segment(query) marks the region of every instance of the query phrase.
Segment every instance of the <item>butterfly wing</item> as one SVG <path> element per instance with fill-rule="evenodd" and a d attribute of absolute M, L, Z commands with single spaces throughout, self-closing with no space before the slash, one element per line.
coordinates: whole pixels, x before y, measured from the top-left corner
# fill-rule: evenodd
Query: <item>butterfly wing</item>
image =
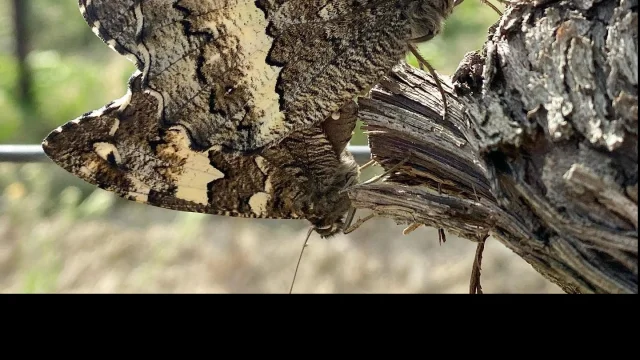
<path fill-rule="evenodd" d="M 279 218 L 306 218 L 313 222 L 327 221 L 323 210 L 342 208 L 348 199 L 333 188 L 343 186 L 348 179 L 337 170 L 345 167 L 340 153 L 336 153 L 321 126 L 299 133 L 261 154 L 242 156 L 221 152 L 219 146 L 203 150 L 193 149 L 188 133 L 179 125 L 166 129 L 159 127 L 157 116 L 158 100 L 141 89 L 142 74 L 138 72 L 130 80 L 128 94 L 121 99 L 69 122 L 52 132 L 43 142 L 45 153 L 57 164 L 71 173 L 92 184 L 130 200 L 174 210 L 244 217 Z M 332 173 L 332 188 L 322 187 L 318 178 L 327 172 Z M 354 117 L 345 117 L 345 121 L 356 123 Z"/>
<path fill-rule="evenodd" d="M 133 0 L 113 0 L 105 1 L 79 0 L 79 7 L 81 14 L 92 30 L 101 40 L 114 50 L 130 59 L 140 68 L 144 67 L 143 59 L 136 42 L 138 27 L 138 21 L 135 11 L 137 1 Z"/>
<path fill-rule="evenodd" d="M 80 0 L 85 18 L 103 40 L 118 51 L 132 55 L 143 75 L 143 87 L 157 97 L 163 127 L 183 126 L 201 150 L 218 144 L 233 150 L 249 152 L 277 143 L 295 131 L 312 127 L 322 122 L 355 96 L 366 91 L 402 57 L 405 51 L 405 40 L 411 35 L 410 24 L 396 0 L 361 0 L 357 1 L 333 0 L 206 0 Z"/>

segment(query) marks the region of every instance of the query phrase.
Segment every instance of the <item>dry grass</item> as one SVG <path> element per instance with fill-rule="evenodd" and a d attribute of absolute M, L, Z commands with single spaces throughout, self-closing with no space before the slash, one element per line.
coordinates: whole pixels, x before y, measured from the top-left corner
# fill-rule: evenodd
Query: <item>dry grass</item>
<path fill-rule="evenodd" d="M 308 228 L 305 221 L 253 220 L 174 212 L 121 200 L 99 189 L 86 200 L 78 202 L 79 190 L 84 184 L 52 165 L 31 165 L 21 168 L 11 165 L 0 165 L 0 272 L 0 291 L 4 293 L 43 292 L 68 293 L 283 293 L 288 291 L 300 248 Z M 352 234 L 326 239 L 313 236 L 303 258 L 294 291 L 298 293 L 466 293 L 475 249 L 474 243 L 452 236 L 440 247 L 435 229 L 421 227 L 407 236 L 402 235 L 402 228 L 386 218 L 368 222 Z M 489 238 L 484 256 L 482 284 L 485 293 L 560 293 L 559 288 L 544 279 L 522 260 L 498 242 Z M 66 182 L 69 186 L 56 193 L 48 184 Z M 51 214 L 44 210 L 48 201 L 54 202 Z"/>

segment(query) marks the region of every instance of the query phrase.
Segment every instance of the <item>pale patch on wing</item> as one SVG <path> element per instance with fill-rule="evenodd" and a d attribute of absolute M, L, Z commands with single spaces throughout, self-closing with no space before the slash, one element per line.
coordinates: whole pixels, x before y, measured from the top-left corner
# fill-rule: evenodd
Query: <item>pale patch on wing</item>
<path fill-rule="evenodd" d="M 249 200 L 249 204 L 252 212 L 258 216 L 263 216 L 267 215 L 267 206 L 268 202 L 271 198 L 271 195 L 265 192 L 259 192 L 251 196 Z"/>
<path fill-rule="evenodd" d="M 132 92 L 130 88 L 127 88 L 127 92 L 125 95 L 118 99 L 114 101 L 113 105 L 119 106 L 118 112 L 119 111 L 123 111 L 130 104 L 132 97 Z M 137 72 L 133 74 L 135 75 L 134 76 L 138 74 L 138 72 Z"/>
<path fill-rule="evenodd" d="M 143 78 L 147 78 L 151 64 L 151 55 L 149 51 L 143 42 L 137 43 L 137 49 L 142 56 L 142 60 L 144 67 L 142 70 Z M 136 38 L 140 38 L 144 27 L 144 16 L 142 10 L 142 2 L 137 2 L 134 8 L 134 12 L 136 21 Z"/>
<path fill-rule="evenodd" d="M 100 37 L 100 21 L 98 20 L 96 20 L 92 25 L 91 29 L 94 34 L 99 37 Z"/>
<path fill-rule="evenodd" d="M 120 98 L 117 99 L 108 104 L 105 105 L 86 114 L 69 121 L 69 123 L 77 124 L 81 121 L 88 119 L 98 118 L 103 115 L 106 111 L 115 107 L 118 107 L 118 111 L 123 111 L 127 107 L 128 107 L 131 101 L 132 94 L 130 89 L 128 89 L 126 94 Z M 115 122 L 110 132 L 110 136 L 114 136 L 117 130 L 119 125 L 119 120 L 114 118 Z M 134 75 L 137 75 L 137 71 Z"/>
<path fill-rule="evenodd" d="M 148 195 L 151 189 L 150 187 L 138 179 L 128 174 L 126 176 L 131 183 L 135 189 L 135 191 L 127 193 L 134 201 L 144 203 L 148 202 Z"/>
<path fill-rule="evenodd" d="M 117 106 L 119 113 L 123 111 L 130 105 L 132 97 L 132 93 L 129 87 L 126 94 L 122 97 L 118 99 L 113 102 L 112 106 Z M 117 118 L 114 118 L 114 122 L 109 132 L 109 136 L 114 136 L 119 128 L 120 122 Z M 134 73 L 137 75 L 138 72 Z"/>
<path fill-rule="evenodd" d="M 231 18 L 223 17 L 222 25 L 219 18 L 205 24 L 215 33 L 219 29 L 225 29 L 227 40 L 235 42 L 226 51 L 238 49 L 237 54 L 223 54 L 224 58 L 232 57 L 235 61 L 240 61 L 245 64 L 235 65 L 246 70 L 238 81 L 238 85 L 246 86 L 252 94 L 247 105 L 252 106 L 254 111 L 262 122 L 260 133 L 267 134 L 274 131 L 284 131 L 284 115 L 279 108 L 279 94 L 275 91 L 277 81 L 282 68 L 268 65 L 265 59 L 272 45 L 273 39 L 268 36 L 265 30 L 268 24 L 263 11 L 256 7 L 253 1 L 247 1 L 234 7 Z"/>
<path fill-rule="evenodd" d="M 255 161 L 257 165 L 260 170 L 264 175 L 268 175 L 268 170 L 267 161 L 264 157 L 260 156 L 256 156 Z"/>
<path fill-rule="evenodd" d="M 273 42 L 265 30 L 268 25 L 264 12 L 256 6 L 255 1 L 245 0 L 234 0 L 223 5 L 219 2 L 207 2 L 185 1 L 181 5 L 194 11 L 188 19 L 192 33 L 208 33 L 212 35 L 210 42 L 198 44 L 198 49 L 181 49 L 182 53 L 174 49 L 178 45 L 161 43 L 155 38 L 146 42 L 146 49 L 139 49 L 143 56 L 151 55 L 150 62 L 145 59 L 143 72 L 148 81 L 148 89 L 162 96 L 162 108 L 167 123 L 187 126 L 192 134 L 196 133 L 207 139 L 209 144 L 233 144 L 240 140 L 256 143 L 250 146 L 260 146 L 278 139 L 283 134 L 290 130 L 285 122 L 285 115 L 280 110 L 280 95 L 275 91 L 281 67 L 268 65 L 266 58 Z M 244 126 L 252 126 L 249 134 L 242 134 L 234 129 L 242 122 Z M 208 111 L 214 102 L 216 109 L 213 114 Z M 198 58 L 205 59 L 204 63 L 197 64 Z M 189 46 L 196 46 L 197 42 L 193 39 Z M 199 76 L 205 77 L 206 81 L 202 81 Z"/>
<path fill-rule="evenodd" d="M 88 179 L 94 179 L 98 169 L 99 169 L 100 164 L 96 161 L 90 161 L 80 167 L 79 170 L 80 174 L 84 176 Z"/>
<path fill-rule="evenodd" d="M 263 216 L 267 214 L 267 205 L 272 196 L 273 188 L 271 182 L 271 178 L 269 175 L 269 168 L 267 160 L 261 156 L 256 156 L 255 160 L 256 164 L 262 173 L 267 176 L 264 185 L 264 192 L 259 192 L 251 196 L 249 200 L 249 204 L 252 212 L 258 216 Z"/>
<path fill-rule="evenodd" d="M 109 133 L 110 136 L 114 136 L 117 131 L 119 127 L 120 121 L 118 119 L 114 119 L 114 121 L 113 125 L 110 130 Z"/>
<path fill-rule="evenodd" d="M 81 2 L 79 2 L 79 9 L 82 16 L 83 14 L 83 17 L 86 13 L 86 9 L 85 4 L 84 4 Z M 88 1 L 90 4 L 90 0 Z"/>
<path fill-rule="evenodd" d="M 169 128 L 165 137 L 167 144 L 159 145 L 157 149 L 157 153 L 159 157 L 167 161 L 167 163 L 172 164 L 173 168 L 167 170 L 168 178 L 172 180 L 172 184 L 176 187 L 175 197 L 186 200 L 205 205 L 208 203 L 208 195 L 207 184 L 213 181 L 224 177 L 223 173 L 211 165 L 210 161 L 206 155 L 208 151 L 203 153 L 194 151 L 190 149 L 190 141 L 187 133 L 181 126 Z"/>
<path fill-rule="evenodd" d="M 265 60 L 273 41 L 267 34 L 265 30 L 268 24 L 262 10 L 258 9 L 253 2 L 247 4 L 242 8 L 235 12 L 238 16 L 234 19 L 226 19 L 224 23 L 233 23 L 235 27 L 235 33 L 242 49 L 239 55 L 250 69 L 241 80 L 253 93 L 252 101 L 255 112 L 259 114 L 259 118 L 262 122 L 259 132 L 263 134 L 285 131 L 284 115 L 279 108 L 279 95 L 275 89 L 281 68 L 276 66 L 270 66 Z"/>
<path fill-rule="evenodd" d="M 115 145 L 110 143 L 104 142 L 96 142 L 93 146 L 95 152 L 104 160 L 110 163 L 109 156 L 113 156 L 113 160 L 117 164 L 122 164 L 122 159 Z"/>
<path fill-rule="evenodd" d="M 273 192 L 273 188 L 271 180 L 271 176 L 269 174 L 269 169 L 267 160 L 261 156 L 256 156 L 255 161 L 258 167 L 263 174 L 267 176 L 265 181 L 264 188 L 264 189 L 267 194 L 271 194 Z"/>
<path fill-rule="evenodd" d="M 264 189 L 266 193 L 270 194 L 273 192 L 273 188 L 270 175 L 265 179 Z"/>
<path fill-rule="evenodd" d="M 149 94 L 155 98 L 160 105 L 157 108 L 156 116 L 159 118 L 163 117 L 162 116 L 164 104 L 164 99 L 163 95 L 159 92 L 151 89 L 147 89 L 146 91 L 145 89 L 145 93 Z"/>

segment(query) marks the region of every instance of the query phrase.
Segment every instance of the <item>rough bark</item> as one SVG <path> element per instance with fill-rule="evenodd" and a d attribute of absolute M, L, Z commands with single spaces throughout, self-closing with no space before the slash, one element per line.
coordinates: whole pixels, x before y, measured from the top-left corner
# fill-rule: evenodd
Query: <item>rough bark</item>
<path fill-rule="evenodd" d="M 479 242 L 489 233 L 533 266 L 537 271 L 569 293 L 638 293 L 638 225 L 637 202 L 638 181 L 637 0 L 602 1 L 592 0 L 540 1 L 513 1 L 499 22 L 490 29 L 483 52 L 467 54 L 453 78 L 454 86 L 445 85 L 449 105 L 446 120 L 441 117 L 442 103 L 432 78 L 423 72 L 405 65 L 399 65 L 365 98 L 359 100 L 361 118 L 366 125 L 373 157 L 387 169 L 395 168 L 385 180 L 353 187 L 348 193 L 356 207 L 372 209 L 377 215 L 390 217 L 403 224 L 423 223 Z"/>

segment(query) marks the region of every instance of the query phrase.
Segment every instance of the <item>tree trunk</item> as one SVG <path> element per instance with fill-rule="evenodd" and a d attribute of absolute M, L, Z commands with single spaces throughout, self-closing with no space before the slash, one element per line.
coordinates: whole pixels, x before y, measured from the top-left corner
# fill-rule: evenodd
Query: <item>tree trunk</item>
<path fill-rule="evenodd" d="M 362 184 L 347 191 L 355 206 L 373 210 L 377 215 L 390 217 L 403 224 L 427 224 L 480 243 L 490 234 L 532 265 L 534 269 L 569 293 L 638 293 L 638 222 L 637 203 L 638 181 L 637 0 L 608 0 L 513 1 L 499 22 L 491 28 L 489 37 L 482 52 L 467 54 L 453 77 L 453 85 L 444 84 L 449 108 L 443 121 L 441 95 L 430 76 L 407 65 L 399 65 L 365 98 L 359 100 L 361 118 L 366 125 L 373 157 L 392 173 L 383 181 Z"/>

